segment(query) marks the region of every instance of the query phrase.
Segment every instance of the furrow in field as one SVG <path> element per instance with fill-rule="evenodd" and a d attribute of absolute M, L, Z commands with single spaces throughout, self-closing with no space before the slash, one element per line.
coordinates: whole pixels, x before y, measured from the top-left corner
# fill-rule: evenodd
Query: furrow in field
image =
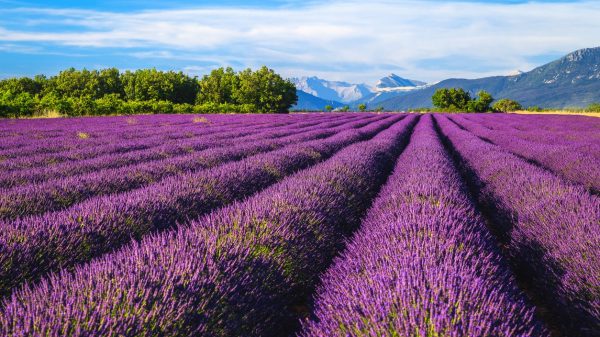
<path fill-rule="evenodd" d="M 527 162 L 499 147 L 484 141 L 467 131 L 460 128 L 446 117 L 440 115 L 435 117 L 448 144 L 460 158 L 466 169 L 466 176 L 472 177 L 472 182 L 479 191 L 480 202 L 493 217 L 493 223 L 518 276 L 540 307 L 548 310 L 547 321 L 553 329 L 558 329 L 567 336 L 591 336 L 600 334 L 600 198 L 589 194 L 583 187 L 574 185 L 551 173 Z"/>
<path fill-rule="evenodd" d="M 256 137 L 275 138 L 284 136 L 290 132 L 297 131 L 315 126 L 314 122 L 299 122 L 283 126 L 254 128 L 256 127 L 226 129 L 221 132 L 217 132 L 206 135 L 164 142 L 154 147 L 131 151 L 123 153 L 119 152 L 112 154 L 101 155 L 90 159 L 63 163 L 50 166 L 8 172 L 0 175 L 0 187 L 9 188 L 30 185 L 50 180 L 84 174 L 92 172 L 97 173 L 102 170 L 111 169 L 158 160 L 162 160 L 212 148 L 235 145 L 238 141 L 250 141 Z M 335 121 L 341 122 L 347 119 L 341 118 Z M 328 122 L 322 119 L 321 123 Z"/>
<path fill-rule="evenodd" d="M 204 136 L 219 135 L 221 131 L 238 133 L 244 131 L 226 126 L 204 127 L 200 128 L 193 126 L 183 127 L 173 131 L 165 130 L 157 133 L 150 137 L 142 137 L 122 142 L 118 141 L 98 146 L 94 143 L 91 145 L 81 147 L 77 146 L 73 149 L 56 153 L 46 153 L 44 150 L 44 143 L 38 144 L 42 150 L 40 154 L 31 156 L 27 155 L 23 155 L 17 158 L 7 158 L 2 162 L 0 162 L 0 168 L 5 172 L 19 170 L 26 170 L 41 166 L 49 166 L 67 162 L 76 162 L 82 160 L 95 158 L 102 155 L 119 154 L 123 154 L 132 151 L 148 149 L 159 146 L 169 141 L 175 142 L 182 139 L 206 135 Z M 279 123 L 260 126 L 265 129 L 278 126 L 284 126 L 291 122 Z M 244 127 L 245 132 L 252 132 L 253 127 Z M 77 141 L 85 143 L 88 139 L 83 138 Z"/>
<path fill-rule="evenodd" d="M 332 137 L 289 145 L 278 150 L 257 155 L 211 169 L 167 178 L 159 183 L 129 192 L 90 199 L 67 210 L 24 219 L 0 225 L 0 288 L 3 295 L 22 283 L 36 279 L 46 273 L 84 262 L 152 232 L 168 228 L 255 193 L 293 173 L 322 161 L 341 149 L 353 143 L 370 138 L 404 116 L 380 116 L 377 121 L 358 129 L 350 127 Z"/>
<path fill-rule="evenodd" d="M 73 274 L 64 272 L 42 282 L 39 286 L 18 291 L 5 305 L 0 314 L 0 332 L 7 335 L 20 336 L 35 332 L 46 335 L 68 334 L 74 336 L 162 335 L 177 336 L 201 335 L 218 336 L 281 336 L 289 334 L 295 327 L 305 299 L 328 264 L 342 245 L 344 237 L 354 228 L 387 176 L 404 144 L 417 117 L 409 116 L 367 141 L 352 145 L 324 163 L 299 173 L 249 199 L 208 215 L 180 230 L 151 236 L 122 250 L 79 268 Z"/>
<path fill-rule="evenodd" d="M 344 252 L 324 275 L 315 300 L 316 304 L 312 319 L 304 322 L 301 336 L 386 336 L 392 334 L 398 336 L 541 336 L 548 335 L 534 317 L 534 309 L 519 289 L 508 266 L 470 197 L 461 177 L 438 137 L 430 115 L 424 115 L 416 127 L 409 144 L 398 160 L 394 171 Z"/>
<path fill-rule="evenodd" d="M 192 173 L 199 170 L 217 166 L 230 161 L 239 160 L 252 155 L 273 150 L 295 142 L 329 137 L 339 131 L 347 128 L 343 121 L 326 123 L 305 129 L 298 129 L 293 126 L 279 131 L 270 131 L 243 137 L 235 138 L 223 144 L 211 140 L 204 142 L 197 143 L 197 149 L 202 151 L 190 153 L 184 151 L 187 155 L 110 169 L 100 170 L 87 174 L 49 181 L 44 183 L 18 187 L 0 194 L 0 219 L 8 221 L 23 217 L 67 208 L 92 197 L 125 192 L 158 182 L 167 177 L 185 173 Z M 374 117 L 362 119 L 349 125 L 356 128 L 366 125 Z"/>
<path fill-rule="evenodd" d="M 271 124 L 277 121 L 282 122 L 286 120 L 301 119 L 296 117 L 288 118 L 271 115 L 266 116 L 216 115 L 205 116 L 199 115 L 174 115 L 154 116 L 119 117 L 119 122 L 107 123 L 105 118 L 73 118 L 53 120 L 54 130 L 46 131 L 36 130 L 32 125 L 38 120 L 28 120 L 11 127 L 6 135 L 10 136 L 2 145 L 0 155 L 4 154 L 4 150 L 13 151 L 12 149 L 21 148 L 13 152 L 17 155 L 25 153 L 27 149 L 22 146 L 29 146 L 34 153 L 41 152 L 53 152 L 71 149 L 75 146 L 84 147 L 95 143 L 107 145 L 107 141 L 124 141 L 152 136 L 158 132 L 171 132 L 191 126 L 201 127 L 206 126 L 240 126 Z M 81 142 L 80 132 L 88 136 L 87 142 Z M 43 121 L 48 124 L 48 119 Z"/>
<path fill-rule="evenodd" d="M 587 147 L 586 149 L 579 149 L 575 146 L 570 145 L 552 144 L 548 144 L 536 142 L 526 141 L 514 136 L 510 133 L 505 133 L 496 131 L 492 131 L 476 123 L 467 120 L 461 116 L 454 116 L 450 118 L 463 128 L 481 138 L 499 146 L 518 156 L 523 158 L 543 168 L 553 172 L 572 182 L 583 185 L 587 189 L 596 194 L 600 193 L 600 146 Z"/>

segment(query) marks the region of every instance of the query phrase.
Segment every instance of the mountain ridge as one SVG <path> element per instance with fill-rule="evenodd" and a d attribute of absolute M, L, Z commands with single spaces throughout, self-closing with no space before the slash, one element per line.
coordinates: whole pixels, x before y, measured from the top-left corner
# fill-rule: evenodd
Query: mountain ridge
<path fill-rule="evenodd" d="M 371 91 L 367 94 L 356 95 L 354 100 L 350 100 L 348 94 L 342 103 L 355 107 L 362 102 L 373 108 L 379 105 L 388 110 L 404 110 L 414 108 L 428 108 L 432 107 L 431 98 L 436 89 L 457 87 L 462 88 L 474 95 L 481 90 L 485 90 L 491 93 L 496 99 L 507 98 L 517 100 L 524 106 L 538 106 L 544 108 L 584 107 L 592 103 L 600 102 L 600 47 L 576 50 L 556 60 L 537 67 L 527 72 L 518 71 L 509 74 L 473 79 L 450 78 L 434 84 L 426 84 L 422 82 L 405 79 L 395 74 L 391 74 L 381 79 L 375 86 L 371 87 L 364 84 L 358 85 L 339 81 L 333 83 L 344 83 L 347 87 L 360 86 Z M 322 83 L 328 81 L 316 78 Z M 315 96 L 319 97 L 319 93 L 315 92 Z"/>
<path fill-rule="evenodd" d="M 382 101 L 396 96 L 402 93 L 418 89 L 425 85 L 425 82 L 406 79 L 393 73 L 380 79 L 374 87 L 363 83 L 356 84 L 342 81 L 330 81 L 313 76 L 309 76 L 291 78 L 291 80 L 296 86 L 299 97 L 298 102 L 292 109 L 297 110 L 307 110 L 315 108 L 319 104 L 331 105 L 335 108 L 345 105 L 356 107 L 362 103 L 370 105 L 375 105 Z M 316 99 L 322 99 L 325 102 L 320 102 Z"/>
<path fill-rule="evenodd" d="M 310 94 L 305 92 L 301 90 L 297 90 L 298 102 L 293 106 L 291 108 L 292 111 L 324 111 L 325 106 L 329 105 L 333 108 L 339 108 L 345 105 L 340 102 L 334 101 L 329 101 Z"/>

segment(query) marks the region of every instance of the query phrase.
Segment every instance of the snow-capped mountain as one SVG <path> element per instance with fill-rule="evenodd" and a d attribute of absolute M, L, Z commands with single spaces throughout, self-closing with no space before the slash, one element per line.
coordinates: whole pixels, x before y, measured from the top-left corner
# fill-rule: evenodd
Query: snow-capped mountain
<path fill-rule="evenodd" d="M 369 96 L 364 97 L 361 102 L 357 101 L 354 104 L 365 103 L 369 106 L 377 106 L 382 102 L 397 96 L 402 96 L 414 91 L 423 89 L 428 86 L 425 82 L 406 79 L 392 73 L 389 75 L 380 79 L 374 87 L 374 92 Z"/>
<path fill-rule="evenodd" d="M 525 73 L 524 71 L 519 70 L 515 70 L 510 72 L 509 73 L 505 75 L 508 76 L 519 76 Z"/>
<path fill-rule="evenodd" d="M 312 77 L 291 78 L 292 82 L 295 84 L 297 89 L 305 92 L 325 100 L 332 101 L 336 101 L 345 103 L 349 103 L 360 99 L 372 93 L 373 89 L 369 86 L 365 84 L 355 84 L 338 81 L 329 81 L 312 76 Z"/>
<path fill-rule="evenodd" d="M 437 88 L 461 88 L 473 94 L 481 90 L 487 90 L 495 99 L 508 98 L 518 101 L 524 106 L 538 106 L 545 108 L 583 107 L 596 102 L 600 102 L 600 47 L 577 50 L 559 59 L 536 68 L 527 72 L 514 73 L 507 76 L 495 76 L 476 79 L 448 79 L 426 87 L 422 90 L 412 91 L 403 95 L 398 95 L 380 103 L 385 108 L 389 110 L 403 110 L 422 107 L 431 107 L 432 103 L 431 98 Z"/>
<path fill-rule="evenodd" d="M 408 92 L 413 90 L 417 90 L 427 85 L 424 82 L 406 79 L 394 74 L 389 74 L 391 75 L 381 78 L 374 87 L 364 83 L 356 84 L 339 81 L 330 81 L 314 77 L 291 78 L 297 89 L 327 101 L 336 101 L 351 105 L 356 105 L 360 103 L 371 103 L 388 98 L 402 92 Z"/>
<path fill-rule="evenodd" d="M 392 73 L 392 74 L 383 78 L 379 80 L 375 86 L 375 91 L 400 91 L 413 90 L 417 87 L 425 86 L 427 83 L 419 81 L 406 79 Z"/>

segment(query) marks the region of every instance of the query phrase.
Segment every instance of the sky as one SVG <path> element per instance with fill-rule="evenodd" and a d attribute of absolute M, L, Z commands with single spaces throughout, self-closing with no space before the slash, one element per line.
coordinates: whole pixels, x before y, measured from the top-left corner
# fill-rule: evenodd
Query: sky
<path fill-rule="evenodd" d="M 96 1 L 57 0 L 51 1 L 0 0 L 0 78 L 41 74 L 53 75 L 68 67 L 95 69 L 114 67 L 124 70 L 152 67 L 163 70 L 176 70 L 200 76 L 217 67 L 231 66 L 235 69 L 254 68 L 265 65 L 287 77 L 316 76 L 327 79 L 371 83 L 391 73 L 412 79 L 433 82 L 453 77 L 470 78 L 508 74 L 518 70 L 527 71 L 581 48 L 600 46 L 600 1 L 482 1 L 401 0 L 345 1 L 305 1 L 287 0 L 241 1 L 235 0 L 213 1 L 114 0 Z"/>

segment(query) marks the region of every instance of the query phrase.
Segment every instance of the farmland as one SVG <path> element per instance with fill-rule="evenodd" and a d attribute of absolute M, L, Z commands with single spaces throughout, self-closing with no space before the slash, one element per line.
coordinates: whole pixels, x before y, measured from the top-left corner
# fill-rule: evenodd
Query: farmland
<path fill-rule="evenodd" d="M 600 119 L 582 116 L 486 114 L 313 113 L 308 114 L 214 115 L 151 115 L 32 120 L 0 120 L 0 336 L 545 336 L 600 336 Z"/>

